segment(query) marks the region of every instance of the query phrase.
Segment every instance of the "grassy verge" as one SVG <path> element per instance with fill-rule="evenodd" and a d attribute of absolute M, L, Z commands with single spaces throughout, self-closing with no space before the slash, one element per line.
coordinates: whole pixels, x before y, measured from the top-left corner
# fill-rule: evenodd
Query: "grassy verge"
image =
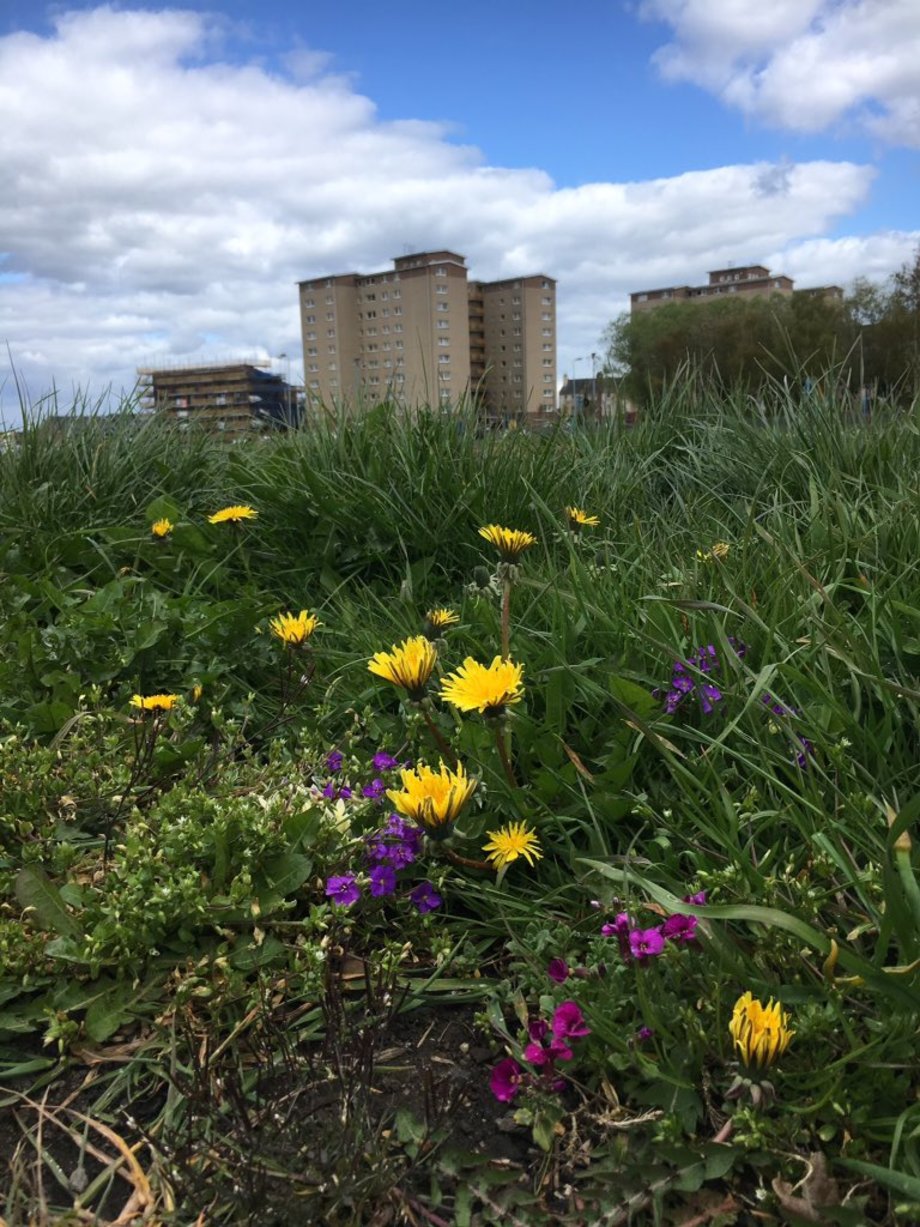
<path fill-rule="evenodd" d="M 915 853 L 920 672 L 920 419 L 916 411 L 854 421 L 833 401 L 794 404 L 780 387 L 758 405 L 677 387 L 635 427 L 483 434 L 460 412 L 402 420 L 388 409 L 233 450 L 126 416 L 113 423 L 89 417 L 63 433 L 32 423 L 17 449 L 0 455 L 0 771 L 5 785 L 0 823 L 0 1138 L 13 1158 L 0 1205 L 8 1223 L 67 1214 L 86 1221 L 377 1223 L 892 1222 L 920 1216 L 916 1054 L 920 915 Z M 424 635 L 399 686 L 367 668 L 373 655 Z M 472 792 L 421 793 L 438 762 L 465 768 Z M 489 523 L 531 534 L 505 555 L 478 532 Z M 509 660 L 478 680 L 456 672 L 468 658 L 488 667 L 507 647 Z M 437 629 L 425 615 L 443 607 L 454 615 Z M 258 513 L 209 521 L 226 506 Z M 567 506 L 599 521 L 573 526 Z"/>

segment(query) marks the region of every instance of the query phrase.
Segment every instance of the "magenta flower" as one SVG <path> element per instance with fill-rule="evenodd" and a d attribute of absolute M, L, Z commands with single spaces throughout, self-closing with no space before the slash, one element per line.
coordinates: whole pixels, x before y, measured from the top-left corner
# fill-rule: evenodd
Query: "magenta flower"
<path fill-rule="evenodd" d="M 370 894 L 374 897 L 380 897 L 387 896 L 393 893 L 396 887 L 396 871 L 391 865 L 379 864 L 372 867 L 369 872 L 370 886 Z"/>
<path fill-rule="evenodd" d="M 700 891 L 683 897 L 683 902 L 698 906 L 705 906 L 707 899 L 707 893 L 704 889 Z"/>
<path fill-rule="evenodd" d="M 337 750 L 332 750 L 326 757 L 325 762 L 326 770 L 333 774 L 338 772 L 342 769 L 344 758 L 343 753 Z"/>
<path fill-rule="evenodd" d="M 435 890 L 431 882 L 426 880 L 420 883 L 410 893 L 410 899 L 422 915 L 439 908 L 442 903 L 442 898 Z"/>
<path fill-rule="evenodd" d="M 325 894 L 334 903 L 343 907 L 348 907 L 357 901 L 360 897 L 360 890 L 352 873 L 330 876 L 326 883 Z"/>
<path fill-rule="evenodd" d="M 548 1023 L 543 1019 L 538 1018 L 530 1022 L 528 1028 L 529 1037 L 534 1042 L 541 1043 L 548 1033 L 549 1029 Z"/>
<path fill-rule="evenodd" d="M 569 978 L 570 972 L 569 968 L 565 960 L 561 958 L 553 958 L 547 966 L 547 974 L 552 981 L 558 984 L 562 984 Z"/>
<path fill-rule="evenodd" d="M 539 1043 L 531 1042 L 526 1045 L 523 1054 L 526 1061 L 538 1067 L 544 1066 L 549 1058 L 548 1049 Z"/>
<path fill-rule="evenodd" d="M 637 961 L 642 962 L 661 954 L 664 948 L 665 942 L 660 926 L 646 930 L 634 929 L 629 933 L 629 948 L 631 956 Z"/>
<path fill-rule="evenodd" d="M 631 928 L 631 920 L 627 912 L 621 912 L 616 915 L 614 922 L 609 922 L 602 925 L 601 932 L 603 936 L 615 936 L 619 937 L 627 935 Z"/>
<path fill-rule="evenodd" d="M 385 792 L 386 787 L 382 778 L 376 777 L 370 784 L 366 785 L 362 788 L 362 796 L 367 799 L 378 800 L 382 798 Z"/>
<path fill-rule="evenodd" d="M 696 931 L 698 923 L 698 917 L 682 914 L 674 914 L 665 920 L 661 928 L 661 933 L 664 938 L 680 943 L 689 943 L 696 940 Z"/>
<path fill-rule="evenodd" d="M 525 1072 L 514 1059 L 509 1057 L 503 1060 L 491 1070 L 490 1087 L 495 1098 L 501 1102 L 511 1102 L 520 1091 Z"/>
<path fill-rule="evenodd" d="M 552 1021 L 552 1030 L 555 1037 L 560 1040 L 577 1038 L 589 1035 L 590 1031 L 585 1022 L 579 1006 L 573 1001 L 566 1001 L 559 1005 L 555 1010 Z"/>
<path fill-rule="evenodd" d="M 647 1026 L 641 1026 L 636 1033 L 636 1039 L 640 1042 L 644 1042 L 649 1040 L 655 1036 L 655 1030 Z"/>

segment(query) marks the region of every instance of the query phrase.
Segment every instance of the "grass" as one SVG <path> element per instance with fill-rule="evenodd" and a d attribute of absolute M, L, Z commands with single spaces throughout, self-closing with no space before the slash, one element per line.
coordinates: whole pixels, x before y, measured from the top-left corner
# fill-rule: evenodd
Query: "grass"
<path fill-rule="evenodd" d="M 640 1222 L 894 1222 L 920 1214 L 915 1064 L 920 898 L 915 872 L 920 684 L 920 406 L 858 422 L 833 400 L 796 402 L 778 385 L 760 402 L 714 397 L 688 377 L 629 430 L 615 423 L 547 434 L 481 432 L 463 411 L 402 419 L 385 405 L 347 422 L 325 418 L 295 436 L 231 448 L 148 420 L 86 416 L 65 431 L 30 419 L 18 449 L 0 455 L 0 712 L 5 804 L 0 824 L 0 1048 L 12 1165 L 2 1212 L 10 1224 L 71 1205 L 81 1144 L 98 1150 L 78 1211 L 106 1222 L 137 1210 L 171 1221 L 255 1221 L 267 1195 L 279 1222 Z M 435 762 L 446 742 L 480 782 L 448 841 L 429 840 L 392 895 L 336 908 L 323 892 L 329 876 L 365 871 L 364 846 L 389 811 L 360 794 L 375 776 L 374 751 Z M 511 580 L 510 657 L 524 664 L 525 696 L 508 720 L 513 785 L 488 722 L 430 698 L 424 711 L 366 670 L 372 653 L 421 631 L 426 608 L 446 604 L 461 615 L 439 643 L 438 677 L 470 655 L 487 663 L 500 649 L 502 584 Z M 735 1000 L 746 991 L 782 1002 L 795 1036 L 772 1069 L 745 1069 L 727 1031 Z M 576 1000 L 589 1029 L 556 1064 L 562 1090 L 523 1057 L 527 1025 Z M 465 1019 L 470 1047 L 492 1053 L 483 1066 L 449 1046 L 391 1068 L 394 1036 L 428 1015 Z M 544 855 L 532 869 L 519 859 L 501 877 L 477 867 L 488 833 L 512 821 L 536 830 Z M 642 932 L 682 914 L 693 938 L 638 960 L 600 931 L 623 911 Z M 400 1114 L 407 1085 L 455 1065 L 452 1119 L 476 1111 L 477 1144 L 462 1148 L 435 1095 Z M 538 539 L 509 576 L 477 533 L 488 522 L 529 530 Z M 308 607 L 322 624 L 298 655 L 268 633 L 271 615 Z M 510 1056 L 528 1075 L 510 1104 L 488 1095 L 489 1069 Z M 141 724 L 129 720 L 131 694 L 178 693 L 175 711 Z M 241 531 L 206 519 L 229 502 L 259 510 Z M 423 879 L 434 883 L 443 906 L 422 915 L 408 897 Z M 499 1161 L 497 1118 L 512 1113 L 516 1152 Z M 564 506 L 583 506 L 602 523 L 572 535 Z M 296 1102 L 319 1129 L 278 1132 Z M 575 971 L 562 983 L 546 976 L 553 958 Z M 161 515 L 176 525 L 162 542 L 148 528 Z M 337 1146 L 327 1144 L 332 1120 L 345 1123 Z M 326 754 L 341 750 L 342 771 L 330 774 Z M 676 676 L 689 692 L 666 704 Z"/>

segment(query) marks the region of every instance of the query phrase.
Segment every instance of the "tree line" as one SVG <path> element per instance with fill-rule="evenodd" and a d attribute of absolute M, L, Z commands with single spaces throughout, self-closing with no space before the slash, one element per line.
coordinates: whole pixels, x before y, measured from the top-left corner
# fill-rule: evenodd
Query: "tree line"
<path fill-rule="evenodd" d="M 920 396 L 920 246 L 917 251 L 884 285 L 860 277 L 842 300 L 803 292 L 746 299 L 740 295 L 701 301 L 674 301 L 650 311 L 622 315 L 607 327 L 603 339 L 606 372 L 617 377 L 624 395 L 641 404 L 652 401 L 689 369 L 704 376 L 717 390 L 742 390 L 754 394 L 766 385 L 780 380 L 794 390 L 809 391 L 833 381 L 835 391 L 846 390 L 868 402 L 878 396 L 905 403 Z"/>

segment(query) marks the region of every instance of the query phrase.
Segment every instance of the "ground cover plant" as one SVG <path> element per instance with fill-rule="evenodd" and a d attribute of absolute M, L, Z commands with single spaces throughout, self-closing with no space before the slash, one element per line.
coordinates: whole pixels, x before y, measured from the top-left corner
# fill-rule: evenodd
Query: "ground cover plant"
<path fill-rule="evenodd" d="M 406 419 L 387 406 L 318 421 L 283 439 L 231 447 L 132 416 L 27 425 L 18 446 L 0 456 L 0 1152 L 0 1214 L 6 1222 L 607 1224 L 890 1223 L 920 1219 L 920 1114 L 916 1062 L 920 913 L 916 867 L 920 678 L 920 416 L 915 406 L 854 418 L 844 404 L 774 388 L 756 402 L 677 383 L 631 429 L 612 423 L 542 434 L 484 431 L 464 408 Z"/>

